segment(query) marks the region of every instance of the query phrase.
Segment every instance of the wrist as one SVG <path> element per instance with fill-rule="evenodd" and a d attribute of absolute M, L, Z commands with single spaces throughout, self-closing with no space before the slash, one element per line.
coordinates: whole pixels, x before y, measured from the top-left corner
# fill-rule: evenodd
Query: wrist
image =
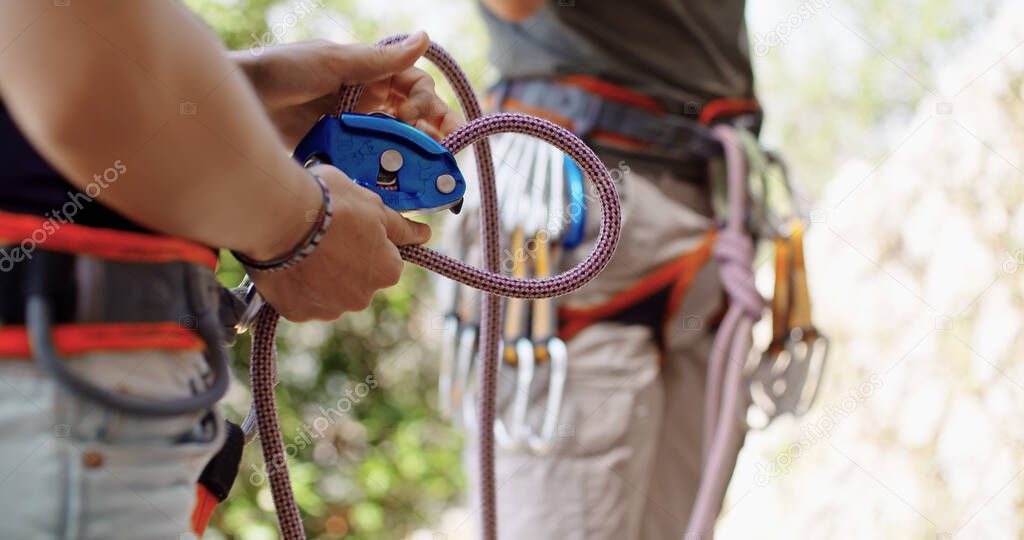
<path fill-rule="evenodd" d="M 281 270 L 295 265 L 313 252 L 325 234 L 332 220 L 332 210 L 331 197 L 328 186 L 321 176 L 311 170 L 304 171 L 305 183 L 316 195 L 316 203 L 311 203 L 303 196 L 305 203 L 298 205 L 292 212 L 283 212 L 284 222 L 274 228 L 281 233 L 273 236 L 270 241 L 262 242 L 259 248 L 248 250 L 243 253 L 233 252 L 237 259 L 250 269 L 266 271 Z"/>

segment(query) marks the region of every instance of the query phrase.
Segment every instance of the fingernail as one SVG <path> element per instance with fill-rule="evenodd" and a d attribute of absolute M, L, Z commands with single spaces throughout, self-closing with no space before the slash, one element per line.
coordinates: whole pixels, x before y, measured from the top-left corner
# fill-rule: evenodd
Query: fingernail
<path fill-rule="evenodd" d="M 418 31 L 408 36 L 402 41 L 401 45 L 405 47 L 411 47 L 418 43 L 427 34 L 423 31 Z"/>

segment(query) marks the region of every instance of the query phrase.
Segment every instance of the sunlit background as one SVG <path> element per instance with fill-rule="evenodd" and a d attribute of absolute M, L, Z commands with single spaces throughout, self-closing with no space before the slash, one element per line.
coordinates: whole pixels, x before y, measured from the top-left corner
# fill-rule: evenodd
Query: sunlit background
<path fill-rule="evenodd" d="M 866 0 L 840 3 L 826 0 L 751 0 L 748 15 L 759 96 L 767 110 L 763 141 L 782 152 L 813 199 L 807 251 L 817 323 L 831 336 L 834 348 L 825 384 L 815 407 L 801 419 L 785 418 L 747 437 L 719 525 L 719 538 L 1024 538 L 1024 421 L 1024 369 L 1021 325 L 1024 315 L 1024 6 L 1008 0 Z M 459 466 L 461 435 L 436 418 L 435 353 L 440 318 L 422 272 L 410 269 L 401 285 L 379 296 L 369 311 L 347 315 L 336 324 L 287 326 L 280 365 L 285 441 L 303 445 L 291 467 L 310 535 L 326 538 L 472 538 L 475 519 Z M 472 0 L 381 2 L 377 0 L 188 0 L 233 49 L 312 38 L 369 42 L 394 33 L 423 29 L 456 56 L 480 90 L 498 76 L 486 63 L 487 38 Z M 274 538 L 277 532 L 258 450 L 250 447 L 231 498 L 217 513 L 209 537 Z M 310 429 L 332 407 L 345 413 L 325 430 Z M 239 418 L 249 396 L 236 384 L 230 402 Z M 759 278 L 769 291 L 771 253 L 763 253 Z"/>

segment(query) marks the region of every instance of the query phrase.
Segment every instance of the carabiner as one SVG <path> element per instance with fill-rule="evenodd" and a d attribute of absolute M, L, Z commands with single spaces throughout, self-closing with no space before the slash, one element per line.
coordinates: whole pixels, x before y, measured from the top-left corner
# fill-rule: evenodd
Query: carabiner
<path fill-rule="evenodd" d="M 567 377 L 568 358 L 567 347 L 561 339 L 554 337 L 549 339 L 546 345 L 549 361 L 549 372 L 547 394 L 544 412 L 544 416 L 539 435 L 530 430 L 527 436 L 527 443 L 531 451 L 539 455 L 546 454 L 553 448 L 562 408 L 563 398 Z"/>
<path fill-rule="evenodd" d="M 511 407 L 512 411 L 511 434 L 513 443 L 509 450 L 517 450 L 526 443 L 530 427 L 527 425 L 531 390 L 536 365 L 532 343 L 526 336 L 517 340 L 515 347 L 517 358 L 517 370 L 516 385 Z"/>
<path fill-rule="evenodd" d="M 764 425 L 781 415 L 788 413 L 798 417 L 806 413 L 813 404 L 822 380 L 830 345 L 829 340 L 814 327 L 811 318 L 811 307 L 803 255 L 803 222 L 792 219 L 788 236 L 776 238 L 775 292 L 772 302 L 772 341 L 750 376 L 750 395 L 752 403 L 765 415 Z"/>
<path fill-rule="evenodd" d="M 453 421 L 461 421 L 462 425 L 468 427 L 475 424 L 475 412 L 473 408 L 472 378 L 476 348 L 479 330 L 477 326 L 470 324 L 463 324 L 459 331 L 458 344 L 456 351 L 456 360 L 454 381 L 452 389 L 452 403 L 461 405 L 461 417 L 457 418 L 453 416 Z"/>
<path fill-rule="evenodd" d="M 441 418 L 451 419 L 454 410 L 454 406 L 457 402 L 454 398 L 456 356 L 459 342 L 459 330 L 460 322 L 458 316 L 452 311 L 445 317 L 442 329 L 438 381 L 438 408 Z"/>

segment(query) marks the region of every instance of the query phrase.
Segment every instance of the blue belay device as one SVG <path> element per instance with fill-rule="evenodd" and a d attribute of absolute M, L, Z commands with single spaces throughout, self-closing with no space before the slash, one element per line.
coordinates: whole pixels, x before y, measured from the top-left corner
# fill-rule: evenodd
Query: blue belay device
<path fill-rule="evenodd" d="M 347 174 L 356 183 L 377 193 L 388 207 L 406 216 L 424 215 L 448 209 L 457 214 L 461 209 L 466 189 L 466 183 L 451 152 L 422 131 L 384 114 L 363 114 L 345 113 L 338 116 L 323 116 L 297 146 L 293 158 L 307 166 L 318 161 L 335 166 Z"/>

